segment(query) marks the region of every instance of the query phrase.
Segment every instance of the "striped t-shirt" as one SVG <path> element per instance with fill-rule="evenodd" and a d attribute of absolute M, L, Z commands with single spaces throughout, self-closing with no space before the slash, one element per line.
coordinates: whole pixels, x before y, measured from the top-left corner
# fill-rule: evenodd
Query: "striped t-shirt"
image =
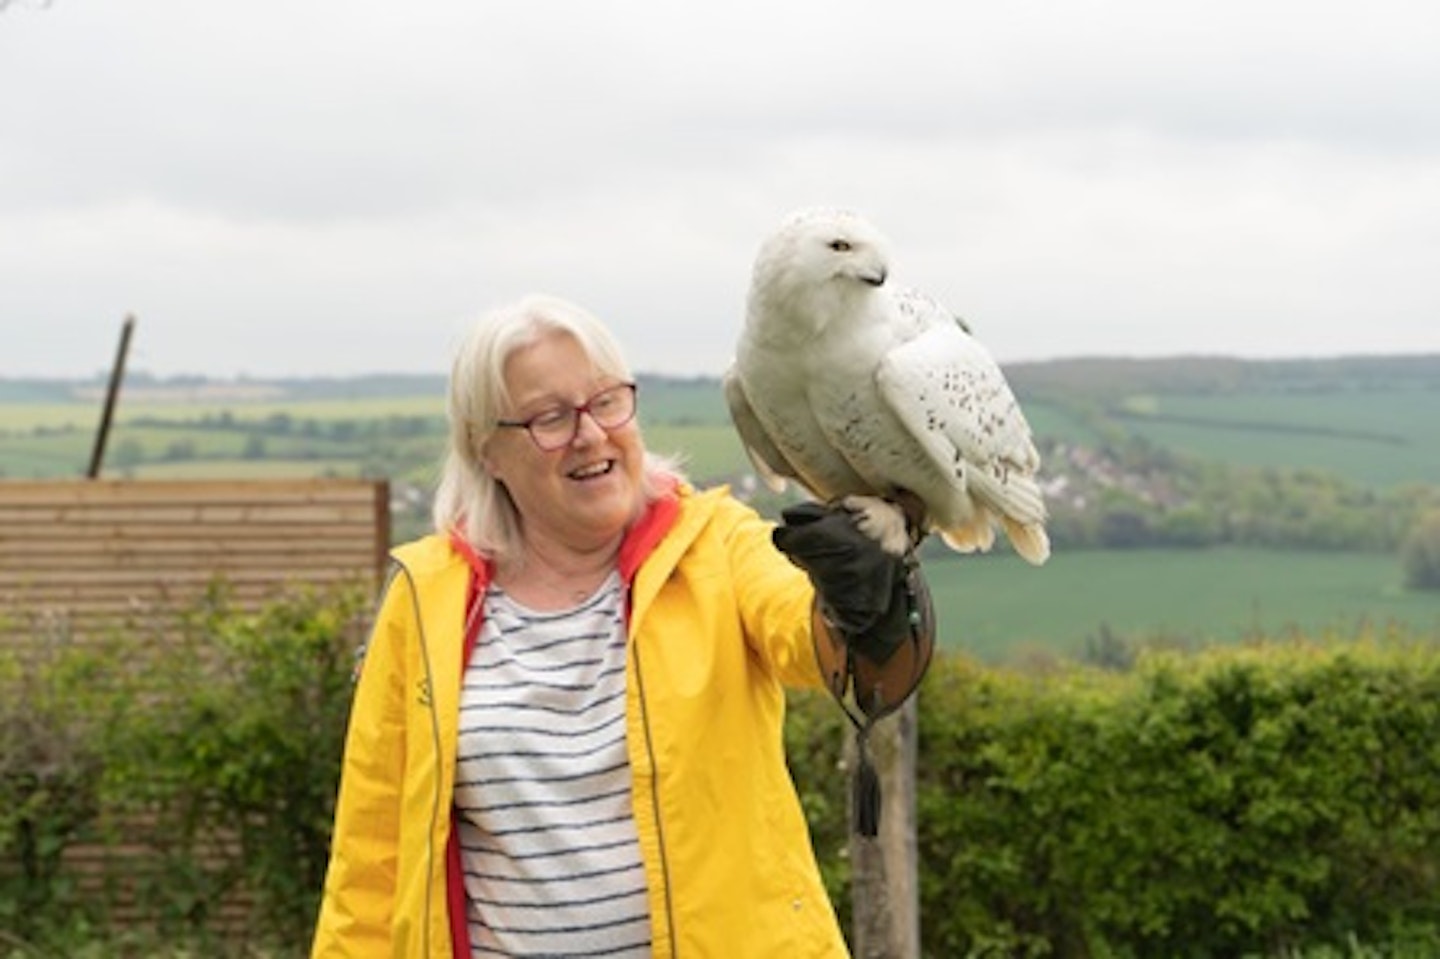
<path fill-rule="evenodd" d="M 647 889 L 633 817 L 625 729 L 625 638 L 623 596 L 619 576 L 613 574 L 591 598 L 571 610 L 541 613 L 525 608 L 492 585 L 483 596 L 483 625 L 463 680 L 455 793 L 473 957 L 603 956 L 636 959 L 651 956 Z"/>

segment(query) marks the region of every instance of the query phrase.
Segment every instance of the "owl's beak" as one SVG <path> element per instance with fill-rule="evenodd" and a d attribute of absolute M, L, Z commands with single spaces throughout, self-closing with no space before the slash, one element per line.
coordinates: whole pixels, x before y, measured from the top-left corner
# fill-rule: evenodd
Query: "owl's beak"
<path fill-rule="evenodd" d="M 876 287 L 882 286 L 886 281 L 888 274 L 885 268 L 881 267 L 874 270 L 863 272 L 859 274 L 859 279 L 869 285 Z"/>

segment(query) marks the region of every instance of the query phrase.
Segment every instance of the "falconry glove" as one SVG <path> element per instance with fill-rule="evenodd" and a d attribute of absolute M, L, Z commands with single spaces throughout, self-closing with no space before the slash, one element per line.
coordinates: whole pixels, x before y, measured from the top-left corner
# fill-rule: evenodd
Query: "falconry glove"
<path fill-rule="evenodd" d="M 895 556 L 883 550 L 877 541 L 857 527 L 854 513 L 808 501 L 782 511 L 783 524 L 772 532 L 774 544 L 810 576 L 826 624 L 839 633 L 846 645 L 876 665 L 884 665 L 911 634 L 910 574 L 919 570 L 911 555 Z"/>
<path fill-rule="evenodd" d="M 772 532 L 774 544 L 807 573 L 816 591 L 817 609 L 835 640 L 816 629 L 816 654 L 827 686 L 857 730 L 858 763 L 853 784 L 855 828 L 861 835 L 877 835 L 881 801 L 878 776 L 867 755 L 868 734 L 875 723 L 904 704 L 923 678 L 933 652 L 934 614 L 930 593 L 913 550 L 898 556 L 884 550 L 878 542 L 858 527 L 855 514 L 844 508 L 805 503 L 782 511 L 783 524 Z M 848 691 L 859 713 L 846 702 Z"/>

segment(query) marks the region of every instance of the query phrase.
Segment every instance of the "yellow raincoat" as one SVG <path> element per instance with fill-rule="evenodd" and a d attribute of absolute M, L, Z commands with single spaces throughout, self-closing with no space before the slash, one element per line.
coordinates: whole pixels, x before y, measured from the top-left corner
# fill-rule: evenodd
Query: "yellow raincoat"
<path fill-rule="evenodd" d="M 658 502 L 628 535 L 619 562 L 629 589 L 627 732 L 634 812 L 648 881 L 654 956 L 658 959 L 834 959 L 848 955 L 814 859 L 808 830 L 783 756 L 784 685 L 820 686 L 810 629 L 813 592 L 806 576 L 771 546 L 768 523 L 720 489 L 699 493 L 683 487 L 675 497 Z M 452 959 L 463 921 L 463 895 L 450 839 L 466 605 L 474 576 L 482 589 L 488 568 L 443 537 L 431 536 L 395 550 L 395 565 L 361 669 L 349 728 L 329 866 L 312 955 L 316 959 Z"/>

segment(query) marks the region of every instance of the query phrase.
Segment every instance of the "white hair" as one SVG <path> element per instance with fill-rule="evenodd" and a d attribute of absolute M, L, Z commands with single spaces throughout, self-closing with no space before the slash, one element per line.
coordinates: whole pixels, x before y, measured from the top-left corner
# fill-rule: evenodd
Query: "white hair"
<path fill-rule="evenodd" d="M 508 406 L 503 368 L 511 355 L 553 331 L 572 336 L 601 375 L 627 381 L 634 379 L 612 334 L 598 319 L 577 305 L 553 296 L 531 295 L 487 313 L 474 325 L 454 355 L 448 393 L 449 443 L 433 506 L 433 521 L 437 533 L 458 533 L 480 555 L 495 561 L 520 555 L 519 513 L 507 490 L 480 465 L 480 450 L 497 429 L 495 423 Z M 685 478 L 676 460 L 644 451 L 643 492 L 649 501 Z"/>

